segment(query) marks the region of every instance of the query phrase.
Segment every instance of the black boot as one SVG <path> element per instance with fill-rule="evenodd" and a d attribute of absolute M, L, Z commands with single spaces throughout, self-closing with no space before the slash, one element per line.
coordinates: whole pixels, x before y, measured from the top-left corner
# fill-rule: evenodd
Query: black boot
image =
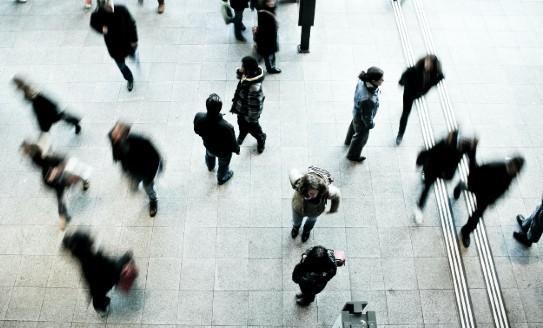
<path fill-rule="evenodd" d="M 469 233 L 465 233 L 465 230 L 463 229 L 461 229 L 462 242 L 464 246 L 464 247 L 468 248 L 470 244 L 471 240 L 470 239 L 470 235 Z"/>
<path fill-rule="evenodd" d="M 309 239 L 310 235 L 310 231 L 305 231 L 305 229 L 302 233 L 302 234 L 301 238 L 302 242 L 306 242 Z"/>
<path fill-rule="evenodd" d="M 515 232 L 514 231 L 513 236 L 516 240 L 522 244 L 527 247 L 531 247 L 532 243 L 532 242 L 528 240 L 527 236 L 525 234 L 517 232 Z"/>
<path fill-rule="evenodd" d="M 156 215 L 157 211 L 158 203 L 157 205 L 157 200 L 151 200 L 149 204 L 149 213 L 150 217 L 154 217 Z"/>
<path fill-rule="evenodd" d="M 257 148 L 257 150 L 259 154 L 263 152 L 265 148 L 265 143 L 267 135 L 264 133 L 263 132 L 261 139 L 258 143 Z"/>
<path fill-rule="evenodd" d="M 293 227 L 291 231 L 291 236 L 293 239 L 296 238 L 299 232 L 299 228 Z"/>

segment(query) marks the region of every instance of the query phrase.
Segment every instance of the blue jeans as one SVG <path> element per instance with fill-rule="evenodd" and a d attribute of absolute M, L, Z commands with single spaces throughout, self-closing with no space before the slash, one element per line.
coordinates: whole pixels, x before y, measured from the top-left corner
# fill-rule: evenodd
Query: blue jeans
<path fill-rule="evenodd" d="M 228 155 L 224 157 L 219 157 L 215 155 L 207 150 L 206 149 L 205 160 L 207 166 L 210 171 L 214 169 L 216 162 L 216 158 L 218 158 L 218 165 L 217 178 L 219 181 L 223 181 L 227 175 L 229 171 L 229 166 L 232 155 L 231 153 Z"/>
<path fill-rule="evenodd" d="M 293 209 L 293 227 L 294 229 L 298 229 L 301 227 L 304 216 L 299 213 Z M 305 232 L 310 232 L 314 226 L 317 220 L 317 217 L 307 217 L 307 219 L 304 225 L 303 230 Z"/>

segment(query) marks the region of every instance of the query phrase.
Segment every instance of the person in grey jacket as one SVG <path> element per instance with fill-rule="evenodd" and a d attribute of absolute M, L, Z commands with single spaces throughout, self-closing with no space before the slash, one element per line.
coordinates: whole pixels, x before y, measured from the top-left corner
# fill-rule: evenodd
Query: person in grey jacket
<path fill-rule="evenodd" d="M 263 131 L 259 123 L 259 119 L 263 109 L 263 103 L 265 98 L 262 89 L 262 82 L 264 78 L 263 70 L 258 64 L 257 60 L 251 56 L 247 56 L 242 59 L 242 66 L 237 69 L 237 77 L 239 80 L 234 96 L 231 112 L 237 114 L 237 118 L 239 129 L 239 135 L 237 139 L 238 145 L 242 144 L 247 134 L 251 134 L 257 141 L 257 149 L 258 153 L 262 153 L 265 148 L 266 135 Z"/>
<path fill-rule="evenodd" d="M 333 180 L 327 171 L 316 167 L 310 166 L 307 172 L 303 173 L 295 169 L 291 170 L 289 174 L 290 183 L 295 192 L 292 199 L 293 221 L 293 226 L 291 232 L 291 237 L 296 239 L 304 217 L 308 217 L 304 225 L 301 239 L 303 243 L 308 240 L 310 236 L 310 232 L 314 226 L 318 218 L 325 210 L 327 201 L 331 199 L 331 205 L 329 213 L 333 213 L 337 211 L 340 203 L 340 190 L 332 184 Z"/>
<path fill-rule="evenodd" d="M 537 243 L 541 237 L 543 233 L 543 198 L 541 203 L 531 215 L 527 219 L 522 215 L 517 215 L 516 219 L 521 228 L 521 232 L 514 232 L 513 237 L 519 242 L 528 247 L 530 247 L 533 243 Z"/>
<path fill-rule="evenodd" d="M 377 67 L 370 67 L 367 72 L 363 71 L 359 74 L 359 80 L 355 90 L 353 114 L 353 118 L 349 126 L 345 141 L 345 145 L 350 147 L 347 154 L 347 159 L 357 162 L 363 162 L 367 157 L 361 156 L 362 151 L 368 140 L 369 136 L 369 131 L 375 127 L 374 119 L 379 106 L 379 98 L 378 100 L 379 87 L 383 82 L 383 70 Z"/>

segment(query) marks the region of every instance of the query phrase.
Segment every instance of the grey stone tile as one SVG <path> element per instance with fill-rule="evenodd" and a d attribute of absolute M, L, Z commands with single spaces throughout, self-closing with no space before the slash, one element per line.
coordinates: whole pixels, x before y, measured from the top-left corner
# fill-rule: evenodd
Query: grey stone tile
<path fill-rule="evenodd" d="M 12 291 L 11 298 L 5 316 L 5 320 L 38 320 L 45 294 L 45 289 L 36 287 L 14 287 Z"/>
<path fill-rule="evenodd" d="M 283 286 L 282 271 L 282 259 L 249 259 L 248 264 L 248 270 L 247 289 L 250 290 L 265 291 L 272 290 L 276 291 L 281 290 Z"/>
<path fill-rule="evenodd" d="M 351 299 L 351 295 L 350 291 L 331 291 L 325 290 L 317 296 L 317 302 L 318 308 L 317 312 L 318 316 L 318 323 L 324 325 L 333 325 L 344 304 Z"/>
<path fill-rule="evenodd" d="M 145 300 L 142 318 L 142 323 L 155 324 L 171 324 L 177 322 L 178 312 L 178 290 L 145 290 Z"/>
<path fill-rule="evenodd" d="M 520 294 L 518 289 L 510 289 L 502 287 L 502 293 L 503 299 L 507 313 L 508 319 L 513 323 L 522 323 L 526 322 L 526 318 Z"/>
<path fill-rule="evenodd" d="M 410 230 L 403 228 L 379 228 L 379 235 L 381 250 L 381 254 L 384 258 L 393 257 L 413 257 L 413 251 L 412 242 L 410 236 Z"/>
<path fill-rule="evenodd" d="M 419 289 L 452 289 L 452 277 L 447 259 L 443 257 L 444 258 L 415 258 L 415 264 L 417 272 L 417 278 Z"/>
<path fill-rule="evenodd" d="M 14 255 L 2 255 L 0 258 L 4 264 L 0 270 L 0 286 L 6 286 L 12 287 L 16 281 L 21 263 L 21 257 Z"/>
<path fill-rule="evenodd" d="M 417 275 L 413 258 L 387 258 L 381 260 L 385 286 L 387 290 L 413 290 L 417 289 Z"/>
<path fill-rule="evenodd" d="M 218 291 L 214 293 L 213 302 L 213 312 L 212 325 L 240 325 L 244 326 L 247 325 L 249 311 L 248 307 L 249 299 L 249 294 L 245 291 Z"/>
<path fill-rule="evenodd" d="M 181 264 L 181 260 L 177 258 L 150 258 L 147 276 L 146 290 L 178 290 L 179 287 Z"/>
<path fill-rule="evenodd" d="M 412 243 L 414 256 L 419 257 L 440 257 L 445 256 L 445 249 L 443 240 L 442 236 L 442 232 L 441 228 L 433 227 L 416 227 L 410 229 Z"/>
<path fill-rule="evenodd" d="M 425 324 L 452 324 L 458 322 L 458 314 L 456 309 L 454 292 L 451 290 L 421 290 L 420 295 L 422 311 Z"/>
<path fill-rule="evenodd" d="M 132 289 L 129 294 L 125 294 L 117 292 L 115 293 L 110 293 L 111 301 L 111 309 L 107 319 L 107 325 L 118 324 L 135 325 L 140 323 L 145 304 L 145 292 L 142 290 L 138 290 Z M 92 306 L 89 310 L 93 311 Z"/>
<path fill-rule="evenodd" d="M 385 283 L 382 265 L 380 259 L 352 258 L 354 259 L 348 259 L 348 267 L 350 275 L 350 280 L 351 288 L 355 290 L 385 290 Z"/>
<path fill-rule="evenodd" d="M 408 290 L 402 290 L 394 291 L 386 291 L 389 320 L 389 324 L 403 324 L 407 322 L 420 324 L 423 322 L 421 306 L 421 303 L 418 291 Z"/>
<path fill-rule="evenodd" d="M 296 304 L 295 292 L 283 291 L 283 326 L 294 326 L 313 327 L 317 325 L 317 307 L 315 303 L 312 304 L 306 307 L 301 307 Z"/>
<path fill-rule="evenodd" d="M 359 198 L 345 198 L 346 194 L 342 200 L 342 210 L 345 214 L 345 221 L 346 227 L 368 227 L 376 225 L 375 208 L 372 196 L 365 197 Z"/>
<path fill-rule="evenodd" d="M 199 259 L 187 258 L 183 260 L 181 271 L 180 289 L 183 291 L 188 290 L 201 290 L 199 291 L 213 290 L 215 282 L 215 259 Z"/>
<path fill-rule="evenodd" d="M 248 228 L 249 252 L 249 258 L 281 258 L 282 228 Z"/>
<path fill-rule="evenodd" d="M 528 323 L 539 323 L 543 321 L 541 313 L 537 309 L 541 308 L 541 303 L 543 298 L 541 296 L 543 292 L 541 288 L 530 288 L 526 289 L 519 289 L 520 296 L 526 317 Z"/>
<path fill-rule="evenodd" d="M 216 228 L 192 228 L 190 227 L 185 230 L 183 252 L 185 258 L 215 258 L 216 233 Z"/>
<path fill-rule="evenodd" d="M 488 302 L 488 297 L 486 293 L 486 290 L 482 289 L 470 289 L 469 291 L 471 298 L 472 303 L 472 307 L 474 311 L 475 321 L 477 325 L 488 324 L 494 323 L 491 312 L 490 305 Z"/>
<path fill-rule="evenodd" d="M 351 290 L 352 297 L 352 301 L 368 301 L 367 310 L 370 311 L 375 311 L 378 324 L 388 324 L 388 316 L 387 301 L 386 294 L 384 290 L 379 291 L 361 290 Z"/>
<path fill-rule="evenodd" d="M 513 273 L 517 283 L 518 288 L 524 289 L 525 288 L 541 288 L 543 283 L 541 276 L 538 273 L 541 269 L 542 264 L 539 258 L 531 257 L 512 257 L 511 261 L 513 268 Z"/>
<path fill-rule="evenodd" d="M 152 235 L 150 245 L 150 257 L 181 257 L 183 253 L 182 254 L 183 240 L 183 230 L 179 227 L 175 228 L 171 227 L 153 227 Z"/>
<path fill-rule="evenodd" d="M 215 281 L 215 285 L 214 289 L 223 291 L 226 290 L 247 290 L 249 277 L 248 276 L 248 259 L 217 259 L 216 262 Z"/>
<path fill-rule="evenodd" d="M 43 304 L 39 318 L 40 321 L 47 321 L 68 322 L 72 320 L 74 310 L 77 298 L 77 290 L 68 288 L 50 288 L 46 290 L 45 297 L 43 301 Z"/>
<path fill-rule="evenodd" d="M 379 241 L 379 235 L 378 231 L 376 227 L 371 227 L 367 228 L 346 228 L 347 242 L 347 253 L 346 253 L 348 257 L 365 257 L 363 258 L 373 257 L 377 258 L 381 256 L 381 253 Z"/>
<path fill-rule="evenodd" d="M 233 258 L 235 257 L 243 259 L 248 257 L 249 248 L 248 245 L 248 238 L 247 229 L 231 228 L 217 228 L 216 258 Z"/>
<path fill-rule="evenodd" d="M 75 288 L 79 286 L 81 276 L 80 272 L 79 265 L 68 256 L 56 256 L 52 261 L 52 267 L 49 273 L 47 283 L 47 287 L 60 287 Z"/>
<path fill-rule="evenodd" d="M 283 293 L 280 291 L 249 291 L 248 314 L 248 324 L 252 326 L 260 325 L 261 326 L 277 325 L 282 321 L 283 313 Z"/>
<path fill-rule="evenodd" d="M 213 300 L 213 291 L 181 291 L 179 294 L 177 323 L 185 325 L 211 325 Z"/>
<path fill-rule="evenodd" d="M 3 320 L 9 304 L 12 290 L 12 287 L 1 287 L 0 290 L 0 318 Z"/>

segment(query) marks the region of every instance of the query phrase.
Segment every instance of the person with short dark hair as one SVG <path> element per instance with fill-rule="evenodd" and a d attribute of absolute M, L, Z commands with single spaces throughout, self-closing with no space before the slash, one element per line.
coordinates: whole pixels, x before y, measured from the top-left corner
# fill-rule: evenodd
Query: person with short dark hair
<path fill-rule="evenodd" d="M 206 99 L 206 113 L 200 112 L 195 115 L 194 122 L 194 130 L 198 135 L 202 137 L 203 142 L 206 149 L 205 161 L 209 171 L 213 170 L 215 166 L 216 160 L 218 158 L 219 165 L 217 173 L 218 184 L 222 185 L 233 176 L 233 172 L 229 169 L 232 153 L 240 154 L 240 148 L 236 140 L 234 128 L 225 120 L 220 112 L 222 108 L 222 102 L 220 98 L 217 94 L 213 93 Z"/>
<path fill-rule="evenodd" d="M 158 151 L 148 138 L 130 132 L 131 126 L 122 122 L 117 122 L 108 135 L 112 146 L 113 158 L 115 162 L 120 161 L 123 170 L 131 180 L 134 188 L 137 188 L 140 182 L 142 183 L 145 191 L 150 199 L 149 208 L 149 216 L 154 217 L 157 212 L 158 201 L 156 192 L 154 188 L 154 181 L 159 172 L 162 170 L 162 160 Z"/>
<path fill-rule="evenodd" d="M 332 200 L 329 213 L 333 213 L 337 211 L 340 203 L 340 190 L 332 184 L 333 180 L 329 176 L 327 171 L 311 166 L 308 171 L 303 173 L 295 169 L 289 171 L 289 179 L 292 187 L 295 191 L 292 198 L 293 226 L 291 232 L 291 237 L 296 238 L 302 225 L 303 218 L 307 217 L 303 230 L 301 238 L 302 242 L 306 242 L 310 238 L 310 233 L 314 226 L 318 218 L 325 210 L 328 200 Z"/>
<path fill-rule="evenodd" d="M 75 231 L 74 233 L 68 234 L 63 238 L 62 245 L 63 249 L 69 251 L 74 258 L 78 261 L 92 301 L 94 309 L 103 316 L 107 315 L 109 309 L 110 299 L 107 294 L 110 290 L 120 282 L 123 268 L 133 260 L 133 256 L 130 251 L 119 257 L 106 256 L 101 250 L 94 250 L 94 241 L 88 233 L 80 231 Z"/>
<path fill-rule="evenodd" d="M 415 65 L 406 69 L 399 80 L 399 85 L 404 86 L 403 99 L 403 109 L 399 125 L 399 129 L 396 140 L 397 145 L 401 144 L 411 110 L 414 101 L 427 93 L 430 89 L 438 84 L 444 77 L 439 59 L 434 54 L 429 54 L 417 61 Z"/>
<path fill-rule="evenodd" d="M 330 280 L 334 277 L 337 271 L 337 266 L 333 251 L 329 250 L 322 246 L 316 246 L 306 250 L 302 255 L 300 262 L 295 267 L 292 274 L 292 280 L 299 285 L 301 292 L 302 293 L 296 294 L 297 304 L 302 306 L 306 306 L 313 302 L 316 295 L 322 291 Z"/>
<path fill-rule="evenodd" d="M 358 76 L 358 82 L 355 90 L 353 114 L 353 118 L 349 126 L 345 141 L 345 145 L 350 147 L 347 154 L 347 159 L 356 162 L 362 162 L 367 158 L 361 155 L 362 151 L 368 140 L 370 130 L 375 127 L 374 119 L 379 106 L 379 87 L 382 86 L 384 71 L 377 67 L 370 67 L 367 72 L 363 71 Z"/>
<path fill-rule="evenodd" d="M 32 107 L 41 132 L 44 133 L 48 132 L 54 124 L 62 120 L 69 124 L 73 125 L 75 128 L 75 133 L 79 134 L 81 130 L 80 122 L 80 118 L 65 111 L 59 110 L 58 105 L 38 90 L 34 88 L 22 78 L 16 75 L 12 80 L 18 90 L 22 91 L 26 100 L 32 103 Z"/>
<path fill-rule="evenodd" d="M 239 80 L 234 96 L 231 112 L 237 115 L 237 120 L 239 128 L 239 135 L 237 139 L 238 145 L 242 144 L 247 134 L 251 134 L 257 141 L 257 149 L 258 153 L 262 153 L 265 148 L 266 135 L 263 131 L 259 123 L 259 119 L 263 109 L 263 105 L 265 97 L 262 88 L 262 83 L 264 79 L 264 74 L 256 59 L 250 56 L 243 57 L 241 67 L 237 69 L 236 73 Z"/>
<path fill-rule="evenodd" d="M 431 187 L 435 182 L 439 178 L 449 182 L 454 176 L 457 168 L 464 154 L 476 151 L 478 140 L 463 138 L 459 140 L 457 129 L 448 133 L 445 138 L 437 142 L 434 146 L 429 149 L 422 151 L 418 154 L 416 164 L 422 167 L 423 177 L 423 182 L 424 186 L 415 210 L 414 217 L 417 224 L 422 223 L 422 211 L 426 202 L 427 197 Z M 469 158 L 473 158 L 472 154 Z"/>
<path fill-rule="evenodd" d="M 517 215 L 516 219 L 521 229 L 519 232 L 514 232 L 513 236 L 517 241 L 521 243 L 527 247 L 531 247 L 532 243 L 537 243 L 541 237 L 543 233 L 543 199 L 541 203 L 527 219 L 522 215 Z"/>
<path fill-rule="evenodd" d="M 131 71 L 128 67 L 125 62 L 126 57 L 132 57 L 135 61 L 137 56 L 136 52 L 138 44 L 138 35 L 135 21 L 126 7 L 122 5 L 114 5 L 112 0 L 98 0 L 98 5 L 96 11 L 91 14 L 90 25 L 95 31 L 103 35 L 110 56 L 114 59 L 124 78 L 127 82 L 127 91 L 133 91 L 134 79 Z"/>
<path fill-rule="evenodd" d="M 514 178 L 518 176 L 524 165 L 525 159 L 519 155 L 504 162 L 495 162 L 482 165 L 477 164 L 475 158 L 475 153 L 472 153 L 470 160 L 470 169 L 467 186 L 462 181 L 455 187 L 453 195 L 455 199 L 459 198 L 460 194 L 463 190 L 467 190 L 473 193 L 476 199 L 476 210 L 469 216 L 467 223 L 461 228 L 462 240 L 465 247 L 469 247 L 470 243 L 470 233 L 476 228 L 479 221 L 487 207 L 491 205 L 507 191 Z"/>

